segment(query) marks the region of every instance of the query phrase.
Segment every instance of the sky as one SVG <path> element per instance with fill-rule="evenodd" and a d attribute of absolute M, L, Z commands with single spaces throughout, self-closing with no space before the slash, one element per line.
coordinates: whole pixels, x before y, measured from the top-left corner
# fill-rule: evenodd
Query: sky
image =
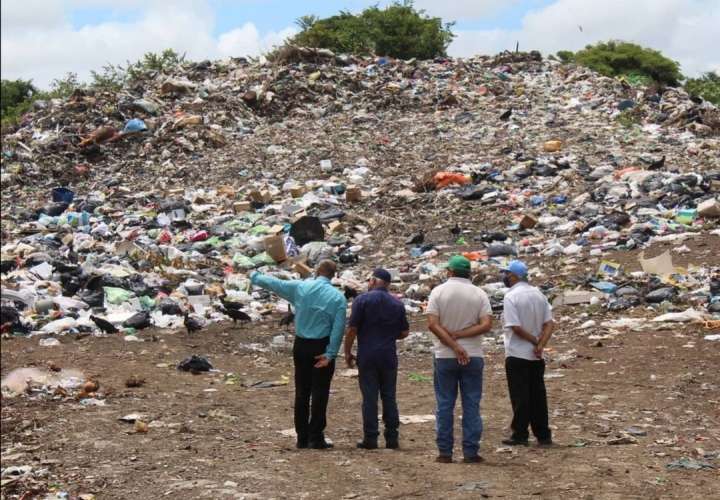
<path fill-rule="evenodd" d="M 121 64 L 139 59 L 145 52 L 173 48 L 191 60 L 220 59 L 232 56 L 260 55 L 298 31 L 294 20 L 310 13 L 325 18 L 342 10 L 357 12 L 372 4 L 387 5 L 389 1 L 332 0 L 17 0 L 1 0 L 1 71 L 3 79 L 31 79 L 38 87 L 47 88 L 52 80 L 73 71 L 83 80 L 106 64 Z M 457 57 L 496 53 L 519 44 L 521 50 L 538 50 L 549 55 L 561 49 L 578 50 L 588 44 L 611 39 L 622 39 L 656 49 L 680 63 L 684 75 L 696 76 L 705 71 L 720 71 L 720 0 L 415 0 L 415 6 L 446 21 L 456 21 L 453 30 L 457 35 L 448 49 L 449 55 Z"/>

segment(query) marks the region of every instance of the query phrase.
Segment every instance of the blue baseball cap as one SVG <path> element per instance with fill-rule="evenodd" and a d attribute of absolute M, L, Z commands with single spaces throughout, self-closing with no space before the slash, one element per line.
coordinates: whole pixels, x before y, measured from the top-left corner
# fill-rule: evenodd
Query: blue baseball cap
<path fill-rule="evenodd" d="M 527 265 L 523 262 L 519 260 L 513 260 L 506 266 L 508 267 L 501 268 L 501 271 L 508 272 L 514 274 L 519 278 L 527 278 L 528 270 Z"/>
<path fill-rule="evenodd" d="M 373 271 L 372 276 L 381 280 L 387 283 L 389 283 L 392 281 L 391 274 L 386 270 L 382 268 L 377 268 Z"/>

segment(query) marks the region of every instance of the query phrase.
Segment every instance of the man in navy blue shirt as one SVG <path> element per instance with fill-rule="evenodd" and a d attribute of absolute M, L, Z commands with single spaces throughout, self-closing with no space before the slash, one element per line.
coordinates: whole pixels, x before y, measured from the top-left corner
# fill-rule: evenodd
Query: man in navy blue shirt
<path fill-rule="evenodd" d="M 392 277 L 386 269 L 378 268 L 373 273 L 368 284 L 368 292 L 359 296 L 353 301 L 351 317 L 345 339 L 345 358 L 348 366 L 353 368 L 356 358 L 359 374 L 359 383 L 363 399 L 362 408 L 364 438 L 357 444 L 357 448 L 374 449 L 378 447 L 378 413 L 377 402 L 379 393 L 382 401 L 382 411 L 385 428 L 384 435 L 387 448 L 395 449 L 399 448 L 399 414 L 396 399 L 396 389 L 398 362 L 396 347 L 396 340 L 408 337 L 409 330 L 404 305 L 387 291 Z M 356 335 L 358 340 L 357 359 L 352 353 L 352 348 Z"/>

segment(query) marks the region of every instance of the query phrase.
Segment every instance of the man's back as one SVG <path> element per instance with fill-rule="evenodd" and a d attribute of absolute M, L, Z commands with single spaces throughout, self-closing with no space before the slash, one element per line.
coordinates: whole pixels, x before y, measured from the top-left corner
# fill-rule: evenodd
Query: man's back
<path fill-rule="evenodd" d="M 539 338 L 542 332 L 543 324 L 548 321 L 552 320 L 552 311 L 546 297 L 535 287 L 521 281 L 515 284 L 507 293 L 504 298 L 503 322 L 506 328 L 504 335 L 506 355 L 531 360 L 537 359 L 533 352 L 533 345 L 513 333 L 510 327 L 515 326 L 521 327 L 530 334 Z"/>
<path fill-rule="evenodd" d="M 492 313 L 488 297 L 483 290 L 473 285 L 471 281 L 465 278 L 451 277 L 443 284 L 435 288 L 430 295 L 427 313 L 437 315 L 442 326 L 450 332 L 456 332 L 477 324 L 483 317 Z M 483 357 L 483 353 L 481 336 L 459 339 L 458 343 L 467 351 L 469 356 Z M 434 337 L 435 351 L 436 358 L 452 358 L 456 357 L 454 352 Z"/>
<path fill-rule="evenodd" d="M 296 327 L 301 336 L 306 330 L 325 331 L 330 331 L 339 308 L 345 309 L 346 301 L 341 292 L 331 285 L 330 281 L 324 278 L 301 281 L 291 300 L 296 309 Z"/>
<path fill-rule="evenodd" d="M 357 327 L 358 349 L 358 358 L 360 363 L 372 357 L 396 363 L 396 341 L 402 332 L 408 329 L 404 305 L 385 289 L 374 289 L 357 297 L 353 303 L 350 325 Z"/>
<path fill-rule="evenodd" d="M 301 280 L 283 280 L 255 273 L 250 277 L 253 284 L 266 287 L 290 302 L 296 309 L 295 319 L 296 335 L 303 338 L 321 338 L 331 334 L 333 330 L 341 330 L 344 326 L 344 318 L 347 302 L 342 293 L 333 286 L 328 278 L 321 276 L 315 279 Z M 339 322 L 343 323 L 341 328 Z"/>

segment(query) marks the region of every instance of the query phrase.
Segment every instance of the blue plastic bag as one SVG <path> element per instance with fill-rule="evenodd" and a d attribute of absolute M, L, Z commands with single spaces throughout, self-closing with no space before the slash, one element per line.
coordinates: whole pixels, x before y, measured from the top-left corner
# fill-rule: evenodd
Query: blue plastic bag
<path fill-rule="evenodd" d="M 122 133 L 130 133 L 139 132 L 147 130 L 147 126 L 143 120 L 136 118 L 130 120 L 126 123 Z"/>

